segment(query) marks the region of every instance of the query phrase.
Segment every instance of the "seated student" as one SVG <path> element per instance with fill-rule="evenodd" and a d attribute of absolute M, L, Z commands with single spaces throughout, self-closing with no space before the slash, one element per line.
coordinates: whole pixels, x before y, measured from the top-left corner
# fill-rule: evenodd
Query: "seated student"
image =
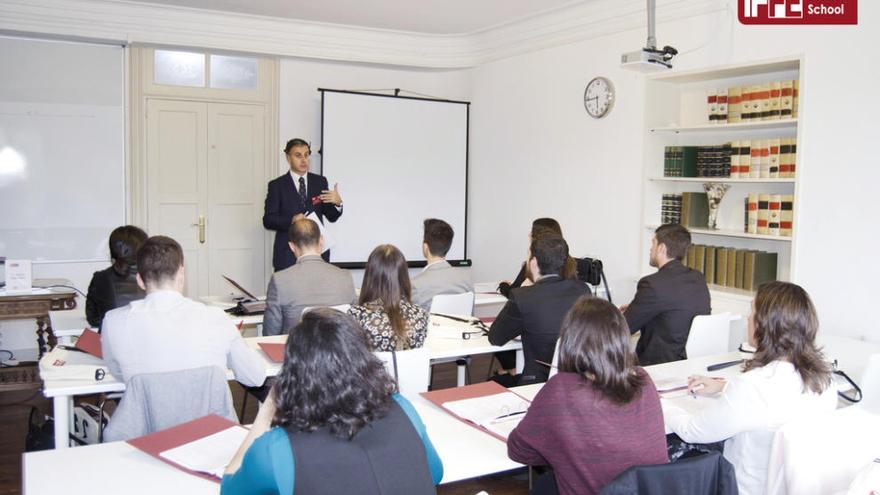
<path fill-rule="evenodd" d="M 499 292 L 506 297 L 509 297 L 510 290 L 526 285 L 530 285 L 534 282 L 533 278 L 528 269 L 528 262 L 526 261 L 521 264 L 521 269 L 515 278 L 513 282 L 503 281 L 499 286 Z M 540 233 L 547 231 L 564 238 L 560 224 L 553 218 L 542 217 L 534 220 L 528 237 L 529 243 Z M 577 270 L 577 261 L 569 255 L 560 276 L 566 279 L 576 279 L 578 275 Z"/>
<path fill-rule="evenodd" d="M 385 370 L 383 363 L 371 353 L 363 331 L 351 316 L 326 308 L 319 308 L 306 314 L 288 337 L 284 363 L 272 392 L 261 408 L 247 437 L 228 467 L 221 485 L 221 494 L 228 495 L 257 493 L 282 495 L 322 493 L 359 494 L 433 494 L 443 475 L 443 467 L 420 418 L 411 404 L 395 390 L 395 383 Z"/>
<path fill-rule="evenodd" d="M 831 368 L 815 344 L 818 322 L 814 307 L 808 295 L 800 286 L 785 282 L 771 282 L 760 286 L 753 301 L 753 307 L 748 322 L 748 341 L 757 351 L 743 366 L 744 373 L 729 381 L 701 376 L 689 377 L 689 388 L 699 395 L 720 395 L 720 399 L 693 415 L 672 404 L 664 404 L 665 423 L 686 442 L 705 443 L 724 441 L 724 457 L 734 465 L 740 495 L 764 493 L 771 447 L 776 430 L 789 421 L 818 412 L 834 410 L 837 404 L 836 391 L 831 385 Z"/>
<path fill-rule="evenodd" d="M 428 263 L 423 270 L 412 278 L 412 302 L 430 311 L 432 300 L 435 295 L 451 294 L 458 294 L 474 291 L 470 269 L 453 267 L 446 261 L 445 257 L 451 247 L 454 234 L 452 227 L 443 220 L 427 218 L 424 222 L 423 253 Z"/>
<path fill-rule="evenodd" d="M 705 279 L 699 271 L 688 268 L 682 262 L 691 243 L 691 236 L 686 228 L 678 224 L 666 224 L 656 228 L 650 252 L 650 265 L 659 269 L 656 273 L 644 277 L 638 282 L 637 291 L 632 302 L 621 307 L 633 333 L 642 331 L 635 350 L 641 365 L 645 366 L 686 359 L 685 349 L 693 317 L 710 313 L 710 296 Z"/>
<path fill-rule="evenodd" d="M 630 350 L 628 326 L 620 311 L 606 300 L 586 296 L 580 298 L 568 313 L 562 326 L 559 344 L 559 373 L 551 378 L 536 396 L 524 418 L 508 438 L 508 454 L 511 459 L 525 464 L 549 466 L 553 469 L 536 482 L 533 493 L 554 493 L 554 479 L 559 494 L 568 495 L 594 494 L 631 465 L 667 463 L 666 439 L 659 396 L 650 377 L 637 363 L 635 356 Z"/>
<path fill-rule="evenodd" d="M 101 339 L 103 358 L 112 374 L 121 381 L 128 381 L 133 375 L 165 372 L 212 366 L 232 369 L 237 381 L 247 386 L 259 386 L 265 381 L 265 370 L 258 355 L 245 344 L 232 319 L 222 309 L 207 306 L 184 297 L 185 273 L 181 246 L 173 239 L 162 235 L 148 238 L 139 251 L 137 257 L 138 269 L 137 284 L 146 291 L 146 298 L 108 312 L 105 317 Z"/>
<path fill-rule="evenodd" d="M 529 267 L 536 280 L 533 285 L 512 290 L 508 301 L 490 327 L 488 338 L 492 345 L 503 345 L 521 334 L 525 361 L 522 375 L 496 375 L 493 379 L 505 386 L 521 385 L 547 381 L 548 368 L 535 361 L 539 360 L 549 363 L 552 359 L 561 324 L 565 315 L 579 297 L 590 293 L 588 286 L 580 281 L 562 278 L 560 274 L 568 257 L 568 246 L 563 238 L 553 235 L 543 235 L 531 241 Z"/>
<path fill-rule="evenodd" d="M 295 256 L 294 265 L 273 274 L 268 287 L 263 327 L 265 335 L 276 335 L 285 333 L 299 322 L 301 313 L 304 308 L 318 306 L 331 306 L 356 303 L 356 296 L 351 275 L 346 271 L 328 263 L 320 256 L 323 249 L 323 239 L 318 226 L 313 220 L 303 218 L 297 220 L 290 226 L 288 234 L 289 246 Z"/>
<path fill-rule="evenodd" d="M 135 300 L 142 299 L 146 293 L 138 286 L 136 279 L 137 269 L 136 258 L 137 252 L 148 236 L 143 230 L 135 226 L 129 225 L 118 227 L 111 232 L 109 239 L 109 248 L 113 264 L 106 269 L 94 273 L 88 289 L 85 312 L 90 325 L 100 330 L 104 316 L 107 312 L 118 307 L 122 307 Z"/>
<path fill-rule="evenodd" d="M 387 351 L 412 349 L 422 347 L 427 336 L 428 314 L 425 310 L 411 302 L 411 288 L 406 261 L 403 255 L 395 246 L 386 244 L 375 248 L 368 258 L 358 304 L 351 307 L 349 311 L 366 331 L 374 351 Z"/>

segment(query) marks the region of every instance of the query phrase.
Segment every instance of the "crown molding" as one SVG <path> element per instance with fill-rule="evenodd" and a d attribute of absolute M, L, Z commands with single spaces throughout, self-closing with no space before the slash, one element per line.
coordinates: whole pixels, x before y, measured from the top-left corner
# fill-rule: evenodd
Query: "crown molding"
<path fill-rule="evenodd" d="M 467 34 L 441 35 L 377 29 L 142 3 L 120 0 L 0 0 L 0 31 L 116 43 L 190 47 L 228 51 L 438 69 L 469 68 L 499 59 L 633 29 L 644 28 L 646 20 L 644 0 L 588 0 Z M 658 0 L 657 17 L 659 23 L 726 9 L 729 0 Z M 667 38 L 660 28 L 660 39 Z"/>

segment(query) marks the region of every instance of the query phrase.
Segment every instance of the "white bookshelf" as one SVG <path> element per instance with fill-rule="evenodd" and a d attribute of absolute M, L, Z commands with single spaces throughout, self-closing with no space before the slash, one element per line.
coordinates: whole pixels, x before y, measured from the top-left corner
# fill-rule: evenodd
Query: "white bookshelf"
<path fill-rule="evenodd" d="M 706 228 L 690 228 L 695 244 L 777 252 L 777 279 L 792 280 L 799 211 L 798 178 L 803 171 L 802 153 L 797 153 L 797 177 L 776 179 L 758 178 L 662 177 L 665 146 L 714 145 L 732 141 L 799 137 L 803 114 L 805 89 L 801 81 L 798 118 L 738 123 L 709 123 L 705 98 L 708 90 L 755 84 L 779 80 L 801 79 L 803 60 L 798 56 L 697 70 L 674 71 L 648 76 L 646 83 L 646 107 L 644 136 L 643 199 L 643 244 L 645 254 L 649 249 L 654 230 L 660 224 L 662 194 L 703 191 L 702 183 L 719 182 L 731 185 L 720 205 L 717 231 Z M 778 236 L 744 233 L 744 199 L 749 193 L 794 195 L 794 227 L 792 236 Z M 713 311 L 724 310 L 747 314 L 752 296 L 750 292 L 710 283 Z M 646 254 L 639 272 L 652 273 Z"/>

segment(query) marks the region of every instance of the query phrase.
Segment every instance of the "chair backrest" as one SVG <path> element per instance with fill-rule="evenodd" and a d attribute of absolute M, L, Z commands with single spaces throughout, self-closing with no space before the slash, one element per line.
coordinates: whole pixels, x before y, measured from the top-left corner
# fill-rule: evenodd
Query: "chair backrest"
<path fill-rule="evenodd" d="M 126 390 L 104 433 L 105 441 L 127 440 L 165 429 L 211 414 L 217 414 L 233 421 L 238 421 L 234 408 L 231 394 L 224 370 L 216 366 L 205 367 L 171 372 L 142 374 L 133 376 L 126 384 Z"/>
<path fill-rule="evenodd" d="M 664 464 L 632 466 L 619 475 L 600 490 L 600 495 L 629 495 L 633 494 L 646 495 L 678 493 L 686 493 L 696 495 L 734 495 L 738 493 L 734 468 L 720 453 L 715 452 L 708 454 L 684 459 L 671 463 Z"/>
<path fill-rule="evenodd" d="M 860 407 L 875 414 L 880 414 L 880 353 L 870 356 L 859 383 L 863 394 L 863 400 L 857 405 Z"/>
<path fill-rule="evenodd" d="M 473 292 L 466 292 L 466 293 L 446 295 L 437 295 L 432 298 L 430 312 L 454 315 L 465 315 L 469 316 L 473 315 L 474 302 L 475 296 Z"/>
<path fill-rule="evenodd" d="M 776 431 L 770 453 L 765 494 L 772 495 L 797 494 L 802 495 L 821 495 L 829 493 L 844 493 L 861 468 L 877 457 L 880 440 L 880 415 L 869 412 L 862 408 L 853 406 L 839 409 L 821 414 L 811 415 L 787 423 Z"/>
<path fill-rule="evenodd" d="M 347 313 L 351 306 L 350 304 L 339 304 L 341 305 L 327 306 L 311 306 L 303 308 L 301 315 L 305 315 L 308 312 L 314 309 L 321 307 L 328 307 L 344 313 Z"/>
<path fill-rule="evenodd" d="M 551 362 L 552 366 L 549 371 L 548 379 L 553 377 L 554 375 L 558 373 L 559 359 L 559 351 L 560 341 L 561 340 L 557 339 L 554 352 L 553 357 Z"/>
<path fill-rule="evenodd" d="M 411 397 L 428 390 L 430 378 L 430 355 L 427 347 L 400 351 L 396 351 L 398 387 L 400 393 L 407 397 Z M 386 369 L 391 376 L 395 376 L 392 352 L 373 352 L 378 357 L 384 362 Z"/>
<path fill-rule="evenodd" d="M 693 358 L 728 352 L 730 337 L 730 323 L 731 317 L 729 312 L 709 315 L 700 315 L 695 317 L 692 322 L 686 346 L 686 353 L 688 358 Z"/>

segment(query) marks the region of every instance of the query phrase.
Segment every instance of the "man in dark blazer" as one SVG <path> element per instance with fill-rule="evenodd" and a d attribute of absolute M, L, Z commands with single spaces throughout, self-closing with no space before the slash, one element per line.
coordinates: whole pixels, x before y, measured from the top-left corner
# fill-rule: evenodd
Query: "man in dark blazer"
<path fill-rule="evenodd" d="M 564 279 L 560 275 L 568 257 L 568 245 L 560 235 L 539 236 L 531 241 L 528 264 L 535 281 L 534 285 L 512 289 L 509 299 L 491 326 L 488 337 L 492 345 L 503 345 L 515 337 L 522 335 L 524 367 L 520 375 L 496 375 L 493 379 L 505 386 L 522 385 L 546 381 L 549 373 L 548 366 L 537 363 L 536 360 L 551 363 L 563 319 L 578 298 L 590 294 L 589 286 L 576 279 Z"/>
<path fill-rule="evenodd" d="M 334 223 L 342 214 L 342 199 L 339 194 L 337 185 L 330 191 L 326 177 L 309 172 L 310 145 L 304 140 L 297 138 L 287 142 L 284 150 L 286 158 L 290 166 L 289 172 L 269 182 L 263 217 L 263 225 L 267 229 L 276 231 L 273 250 L 273 267 L 276 272 L 292 266 L 295 262 L 295 257 L 288 245 L 288 230 L 295 220 L 314 212 L 323 224 L 323 218 Z M 327 262 L 331 258 L 328 250 L 321 255 Z"/>
<path fill-rule="evenodd" d="M 678 224 L 665 224 L 655 230 L 650 253 L 650 265 L 659 269 L 656 273 L 644 277 L 639 281 L 636 294 L 631 303 L 621 308 L 632 332 L 642 331 L 636 349 L 640 364 L 644 366 L 686 359 L 685 349 L 693 317 L 710 313 L 710 296 L 705 279 L 700 272 L 684 266 L 682 262 L 691 243 L 691 236 L 686 228 Z"/>

